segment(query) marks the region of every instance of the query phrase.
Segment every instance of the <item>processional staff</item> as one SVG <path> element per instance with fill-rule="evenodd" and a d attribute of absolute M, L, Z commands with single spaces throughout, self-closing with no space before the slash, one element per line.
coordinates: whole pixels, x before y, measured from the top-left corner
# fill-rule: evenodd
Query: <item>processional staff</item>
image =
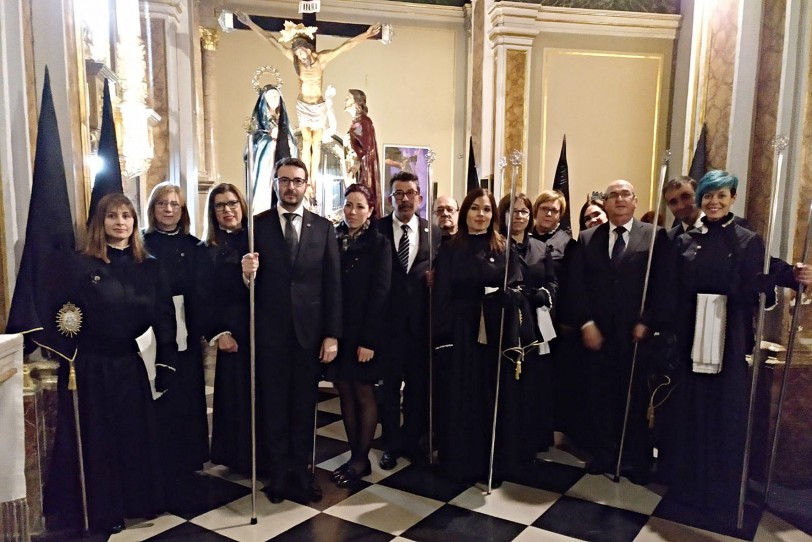
<path fill-rule="evenodd" d="M 498 344 L 496 378 L 495 392 L 490 449 L 487 494 L 492 494 L 493 474 L 498 411 L 504 334 L 505 312 L 504 305 L 501 310 L 499 339 Z M 523 159 L 522 152 L 515 150 L 510 154 L 511 170 L 511 182 L 509 216 L 513 215 L 518 171 Z M 508 229 L 505 248 L 505 269 L 503 283 L 503 293 L 507 290 L 509 274 L 510 254 L 512 238 Z M 504 181 L 504 172 L 507 162 L 504 156 L 499 163 L 503 183 Z"/>
<path fill-rule="evenodd" d="M 654 247 L 658 229 L 657 225 L 659 220 L 662 197 L 662 189 L 666 178 L 671 154 L 670 150 L 665 150 L 662 159 L 657 189 L 657 200 L 654 209 L 655 215 L 653 220 L 648 252 L 641 302 L 639 312 L 639 319 L 641 319 L 645 309 L 653 257 Z M 633 348 L 633 352 L 623 421 L 617 461 L 613 481 L 617 484 L 620 480 L 620 473 L 629 417 L 633 385 L 638 351 L 639 341 L 635 340 Z"/>
<path fill-rule="evenodd" d="M 430 148 L 426 154 L 426 159 L 428 167 L 428 198 L 426 207 L 427 211 L 426 213 L 428 220 L 428 243 L 429 259 L 428 266 L 430 279 L 429 283 L 428 312 L 428 336 L 429 386 L 428 390 L 429 406 L 429 463 L 434 465 L 434 440 L 433 421 L 434 417 L 433 410 L 434 383 L 433 378 L 434 373 L 433 366 L 433 339 L 432 330 L 433 326 L 432 317 L 433 308 L 432 304 L 433 290 L 433 263 L 434 257 L 431 213 L 433 212 L 434 199 L 433 186 L 433 164 L 436 158 L 436 153 Z"/>
<path fill-rule="evenodd" d="M 250 366 L 250 414 L 251 456 L 251 525 L 257 525 L 256 498 L 257 472 L 256 449 L 256 359 L 255 336 L 256 329 L 255 316 L 255 283 L 256 273 L 252 272 L 249 277 L 249 338 Z M 254 162 L 253 129 L 249 129 L 246 137 L 245 172 L 248 213 L 248 248 L 249 254 L 254 254 L 254 199 L 256 187 L 256 181 L 254 177 Z"/>
<path fill-rule="evenodd" d="M 761 355 L 761 342 L 763 338 L 766 303 L 766 296 L 765 292 L 759 292 L 759 305 L 755 341 L 752 356 L 752 373 L 750 387 L 744 455 L 742 468 L 737 515 L 737 528 L 741 529 L 743 525 L 744 513 L 744 507 L 749 477 L 749 466 L 754 413 L 758 379 L 762 362 Z M 771 190 L 771 202 L 769 218 L 764 244 L 765 246 L 763 268 L 763 275 L 769 275 L 772 238 L 772 233 L 778 210 L 778 193 L 780 188 L 784 154 L 789 142 L 789 138 L 780 134 L 773 139 L 772 144 L 777 154 L 777 158 Z"/>
<path fill-rule="evenodd" d="M 805 289 L 804 285 L 800 284 L 797 288 L 787 348 L 786 358 L 783 371 L 781 389 L 779 396 L 776 423 L 772 443 L 764 498 L 765 505 L 769 505 L 769 498 L 777 452 L 777 446 L 780 432 L 783 407 L 788 385 L 788 376 L 791 366 L 797 332 L 801 329 L 799 324 L 801 307 Z M 801 263 L 806 263 L 809 253 L 810 238 L 812 238 L 812 202 L 808 214 L 806 235 L 801 259 Z"/>

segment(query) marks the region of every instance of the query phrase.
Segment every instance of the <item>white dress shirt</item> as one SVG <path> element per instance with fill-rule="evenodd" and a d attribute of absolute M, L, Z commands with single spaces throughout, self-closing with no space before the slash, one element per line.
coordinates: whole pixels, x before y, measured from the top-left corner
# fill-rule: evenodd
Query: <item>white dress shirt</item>
<path fill-rule="evenodd" d="M 611 258 L 614 245 L 615 245 L 618 235 L 615 231 L 616 228 L 619 227 L 609 223 L 610 229 L 610 234 L 609 238 L 608 251 L 610 258 Z M 632 229 L 634 218 L 632 218 L 625 224 L 620 225 L 627 230 L 623 233 L 623 237 L 626 247 L 628 246 L 630 231 Z"/>
<path fill-rule="evenodd" d="M 296 216 L 292 218 L 293 225 L 297 235 L 297 237 L 300 241 L 302 225 L 303 217 L 303 213 L 304 207 L 302 203 L 293 211 L 289 211 L 280 205 L 276 207 L 279 217 L 280 224 L 283 235 L 284 236 L 287 220 L 284 215 L 290 212 L 294 213 Z"/>
<path fill-rule="evenodd" d="M 418 216 L 415 213 L 407 224 L 409 227 L 409 254 L 407 272 L 410 270 L 415 260 L 418 251 L 419 233 L 419 229 L 420 225 Z M 403 223 L 393 214 L 393 224 L 394 246 L 395 251 L 397 251 L 403 232 L 402 227 Z"/>

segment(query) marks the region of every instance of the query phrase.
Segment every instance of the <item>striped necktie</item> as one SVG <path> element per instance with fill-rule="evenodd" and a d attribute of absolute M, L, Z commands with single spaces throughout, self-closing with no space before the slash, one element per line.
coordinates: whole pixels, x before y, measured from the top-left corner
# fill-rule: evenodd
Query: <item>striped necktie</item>
<path fill-rule="evenodd" d="M 397 254 L 400 263 L 405 272 L 408 272 L 409 258 L 409 250 L 410 246 L 409 241 L 409 235 L 410 227 L 405 224 L 401 226 L 403 233 L 399 242 Z"/>

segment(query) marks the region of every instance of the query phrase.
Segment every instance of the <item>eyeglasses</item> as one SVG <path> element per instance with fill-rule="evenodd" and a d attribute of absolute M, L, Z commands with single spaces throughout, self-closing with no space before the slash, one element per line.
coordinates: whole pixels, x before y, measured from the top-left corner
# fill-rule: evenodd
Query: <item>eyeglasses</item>
<path fill-rule="evenodd" d="M 299 177 L 292 178 L 284 177 L 278 177 L 274 180 L 280 185 L 292 185 L 297 188 L 304 186 L 308 182 L 304 179 Z"/>
<path fill-rule="evenodd" d="M 632 191 L 626 190 L 622 190 L 618 191 L 613 191 L 606 193 L 606 200 L 616 199 L 620 200 L 621 199 L 625 200 L 633 198 L 635 195 Z"/>
<path fill-rule="evenodd" d="M 164 208 L 170 207 L 173 211 L 181 207 L 181 203 L 174 201 L 168 201 L 162 200 L 156 202 L 154 206 Z"/>
<path fill-rule="evenodd" d="M 454 214 L 458 211 L 456 208 L 448 206 L 440 206 L 435 209 L 434 212 L 435 215 L 440 216 L 446 213 L 450 214 Z"/>
<path fill-rule="evenodd" d="M 405 197 L 412 199 L 419 195 L 418 191 L 411 189 L 405 191 L 401 190 L 397 190 L 392 193 L 392 196 L 397 200 L 401 200 Z"/>
<path fill-rule="evenodd" d="M 231 210 L 236 210 L 239 205 L 239 200 L 230 200 L 225 202 L 219 202 L 214 204 L 215 211 L 220 212 L 224 212 L 226 207 Z"/>
<path fill-rule="evenodd" d="M 560 214 L 560 209 L 549 207 L 540 206 L 538 209 L 538 212 L 543 215 L 549 215 L 556 216 Z"/>
<path fill-rule="evenodd" d="M 518 217 L 525 217 L 523 218 L 529 217 L 530 214 L 530 210 L 526 209 L 513 209 L 513 214 Z"/>

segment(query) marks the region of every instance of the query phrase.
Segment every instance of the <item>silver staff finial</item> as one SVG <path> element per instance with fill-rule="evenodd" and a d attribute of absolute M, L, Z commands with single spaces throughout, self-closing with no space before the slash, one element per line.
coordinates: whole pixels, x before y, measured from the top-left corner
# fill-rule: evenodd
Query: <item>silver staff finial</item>
<path fill-rule="evenodd" d="M 427 153 L 426 154 L 426 160 L 429 165 L 433 164 L 436 158 L 436 154 L 432 149 L 428 149 Z"/>
<path fill-rule="evenodd" d="M 514 166 L 518 166 L 522 164 L 523 160 L 523 154 L 518 150 L 513 150 L 510 154 L 510 163 Z"/>
<path fill-rule="evenodd" d="M 507 166 L 507 158 L 503 156 L 503 157 L 500 158 L 498 162 L 498 166 L 500 170 L 504 170 Z"/>
<path fill-rule="evenodd" d="M 784 135 L 777 135 L 772 139 L 771 144 L 777 152 L 783 152 L 787 147 L 789 143 L 789 137 Z"/>
<path fill-rule="evenodd" d="M 668 163 L 670 161 L 672 154 L 670 150 L 671 149 L 665 149 L 663 152 L 662 158 L 662 162 L 664 163 Z"/>

